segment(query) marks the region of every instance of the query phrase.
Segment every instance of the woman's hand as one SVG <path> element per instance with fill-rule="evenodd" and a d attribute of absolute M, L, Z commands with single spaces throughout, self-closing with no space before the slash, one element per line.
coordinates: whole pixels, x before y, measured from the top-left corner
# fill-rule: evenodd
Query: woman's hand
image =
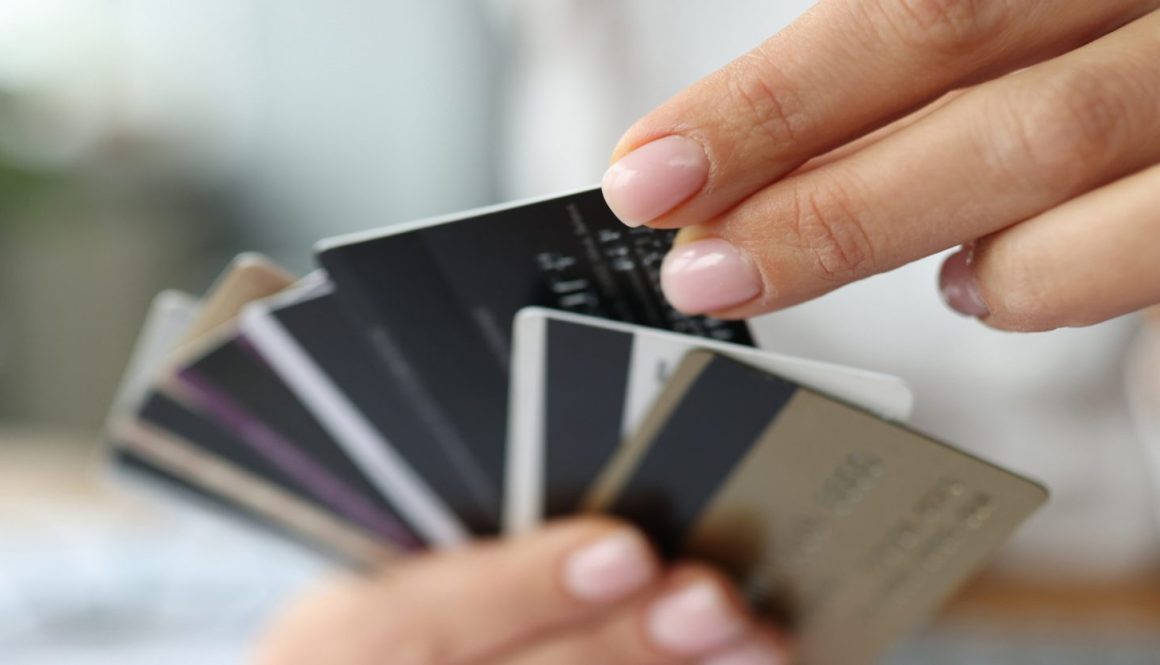
<path fill-rule="evenodd" d="M 822 0 L 795 24 L 641 119 L 622 139 L 603 184 L 610 207 L 628 224 L 684 229 L 662 272 L 665 290 L 675 306 L 688 312 L 744 318 L 800 302 L 848 283 L 960 244 L 965 247 L 946 261 L 940 278 L 944 297 L 953 308 L 1001 329 L 1034 330 L 1094 323 L 1160 302 L 1160 4 L 1153 0 Z"/>
<path fill-rule="evenodd" d="M 406 562 L 371 580 L 345 580 L 305 600 L 277 622 L 259 651 L 258 665 L 539 665 L 707 663 L 717 665 L 768 665 L 786 662 L 784 642 L 773 629 L 757 624 L 727 582 L 712 570 L 691 564 L 664 570 L 642 536 L 625 526 L 604 520 L 584 519 L 561 523 L 513 541 L 484 544 L 462 551 L 431 555 Z"/>

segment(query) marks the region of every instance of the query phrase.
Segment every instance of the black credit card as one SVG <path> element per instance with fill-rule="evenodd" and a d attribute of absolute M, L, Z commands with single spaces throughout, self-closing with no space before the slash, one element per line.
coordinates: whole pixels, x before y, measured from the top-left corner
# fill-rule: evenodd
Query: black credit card
<path fill-rule="evenodd" d="M 164 390 L 186 407 L 228 434 L 235 445 L 218 445 L 214 453 L 235 455 L 232 460 L 282 485 L 291 487 L 328 507 L 331 512 L 380 536 L 403 550 L 418 549 L 424 546 L 412 527 L 399 517 L 393 506 L 381 496 L 359 468 L 348 457 L 244 339 L 236 337 L 209 350 L 178 370 L 175 376 L 165 382 Z M 187 439 L 202 444 L 208 438 L 185 435 Z M 247 449 L 245 453 L 235 450 L 237 442 Z M 142 413 L 148 419 L 149 408 Z"/>
<path fill-rule="evenodd" d="M 367 340 L 346 320 L 329 283 L 321 282 L 249 306 L 240 317 L 240 327 L 268 363 L 380 490 L 416 526 L 432 546 L 455 546 L 469 539 L 471 533 L 485 534 L 494 531 L 490 510 L 495 500 L 488 477 L 483 475 L 469 449 L 447 449 L 408 405 L 400 383 L 392 380 L 373 359 L 374 353 Z"/>
<path fill-rule="evenodd" d="M 489 509 L 497 527 L 501 510 L 499 498 L 504 475 L 508 377 L 513 317 L 523 306 L 535 305 L 746 344 L 753 342 L 746 324 L 683 315 L 667 304 L 660 289 L 659 270 L 675 232 L 625 228 L 607 207 L 598 188 L 560 197 L 467 213 L 450 218 L 328 240 L 320 245 L 318 259 L 336 285 L 336 296 L 369 341 L 385 372 L 398 384 L 407 404 L 447 449 L 468 448 L 492 486 L 496 499 Z"/>

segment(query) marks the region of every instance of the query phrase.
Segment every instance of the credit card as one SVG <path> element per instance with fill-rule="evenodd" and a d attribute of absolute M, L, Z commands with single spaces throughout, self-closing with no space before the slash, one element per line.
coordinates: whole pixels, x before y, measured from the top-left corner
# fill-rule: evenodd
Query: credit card
<path fill-rule="evenodd" d="M 761 351 L 749 347 L 540 308 L 526 308 L 517 316 L 512 371 L 505 520 L 505 531 L 520 532 L 535 527 L 545 518 L 563 516 L 578 510 L 585 493 L 620 445 L 633 433 L 664 387 L 671 372 L 692 349 L 705 348 L 776 373 L 894 420 L 906 420 L 914 399 L 902 379 L 872 372 Z"/>
<path fill-rule="evenodd" d="M 197 317 L 190 325 L 175 354 L 174 360 L 179 362 L 183 352 L 180 347 L 199 342 L 235 320 L 243 306 L 258 299 L 269 297 L 291 286 L 295 281 L 295 277 L 262 255 L 254 253 L 244 253 L 235 257 L 207 292 Z"/>
<path fill-rule="evenodd" d="M 194 296 L 177 291 L 165 291 L 158 295 L 151 304 L 109 411 L 107 426 L 111 427 L 118 420 L 132 414 L 144 398 L 165 360 L 180 341 L 186 338 L 199 313 L 199 303 Z"/>
<path fill-rule="evenodd" d="M 221 441 L 219 429 L 232 435 L 228 445 L 217 445 L 210 450 L 224 459 L 230 459 L 265 475 L 267 481 L 295 486 L 339 516 L 359 525 L 405 550 L 421 549 L 424 545 L 411 526 L 398 516 L 389 501 L 383 499 L 359 467 L 355 465 L 243 337 L 236 336 L 212 345 L 195 358 L 182 364 L 160 387 L 163 395 L 218 426 L 211 435 L 185 437 L 190 443 L 208 445 Z M 152 419 L 155 424 L 163 425 L 175 432 L 187 431 L 170 427 L 172 421 Z M 142 410 L 142 419 L 151 420 L 149 408 Z M 242 456 L 237 443 L 252 453 Z M 277 473 L 264 473 L 273 468 Z"/>
<path fill-rule="evenodd" d="M 152 305 L 106 423 L 106 432 L 116 431 L 124 421 L 134 419 L 136 408 L 142 404 L 150 388 L 203 344 L 235 319 L 243 305 L 253 300 L 270 296 L 290 286 L 295 281 L 291 275 L 261 255 L 246 252 L 234 258 L 210 288 L 204 298 L 194 306 L 183 294 L 164 293 Z M 115 445 L 114 451 L 120 456 L 133 454 L 129 449 L 123 450 Z M 110 441 L 113 445 L 126 442 Z"/>
<path fill-rule="evenodd" d="M 136 420 L 120 421 L 112 436 L 119 444 L 117 448 L 122 464 L 139 479 L 209 507 L 230 518 L 261 526 L 277 535 L 302 544 L 313 550 L 337 559 L 354 568 L 371 569 L 379 567 L 397 558 L 400 554 L 392 545 L 345 521 L 337 519 L 313 503 L 274 484 L 260 480 L 254 474 L 216 456 L 203 452 L 200 447 L 167 430 Z"/>
<path fill-rule="evenodd" d="M 406 402 L 398 386 L 369 359 L 373 354 L 365 339 L 347 322 L 333 295 L 331 286 L 320 273 L 287 293 L 251 304 L 243 311 L 239 327 L 271 367 L 377 488 L 434 547 L 458 546 L 468 541 L 472 531 L 486 533 L 490 527 L 485 496 L 478 493 L 487 489 L 487 479 L 476 478 L 476 483 L 467 482 L 475 468 L 467 450 L 446 450 L 409 408 L 397 406 Z"/>
<path fill-rule="evenodd" d="M 781 616 L 793 627 L 799 656 L 806 665 L 860 665 L 868 662 L 930 615 L 1046 500 L 1046 490 L 1033 482 L 918 433 L 744 363 L 706 351 L 692 351 L 681 364 L 635 436 L 605 469 L 586 502 L 590 509 L 608 512 L 642 525 L 665 553 L 706 560 L 732 574 L 758 608 Z"/>
<path fill-rule="evenodd" d="M 746 344 L 753 342 L 743 322 L 725 322 L 682 315 L 665 303 L 659 284 L 659 268 L 675 232 L 625 228 L 608 209 L 598 188 L 562 196 L 469 212 L 450 217 L 324 241 L 319 247 L 318 259 L 336 285 L 336 297 L 368 340 L 385 373 L 398 384 L 405 403 L 447 450 L 467 449 L 490 486 L 488 512 L 496 529 L 501 516 L 512 321 L 518 310 L 532 304 Z"/>
<path fill-rule="evenodd" d="M 107 435 L 118 470 L 129 471 L 158 485 L 174 478 L 182 479 L 177 484 L 167 483 L 185 496 L 214 497 L 213 504 L 229 506 L 230 515 L 245 521 L 261 523 L 280 534 L 301 542 L 311 542 L 316 548 L 359 566 L 376 565 L 396 556 L 394 548 L 380 542 L 368 532 L 333 517 L 304 498 L 261 479 L 253 470 L 207 453 L 189 441 L 137 419 L 136 413 L 119 412 L 115 407 Z M 251 299 L 270 296 L 292 284 L 292 277 L 259 255 L 247 254 L 236 258 L 209 291 L 201 306 L 181 326 L 160 326 L 162 334 L 155 339 L 148 325 L 140 343 L 142 363 L 135 363 L 122 385 L 138 386 L 146 376 L 149 381 L 172 370 L 209 339 L 229 334 L 227 328 L 241 307 Z M 122 392 L 125 403 L 135 402 L 138 407 L 149 402 L 137 387 Z M 174 346 L 169 356 L 160 361 L 150 349 L 165 347 L 167 341 Z M 180 418 L 182 407 L 169 400 L 149 408 L 176 410 Z M 243 444 L 232 440 L 223 449 L 236 454 L 246 449 Z"/>

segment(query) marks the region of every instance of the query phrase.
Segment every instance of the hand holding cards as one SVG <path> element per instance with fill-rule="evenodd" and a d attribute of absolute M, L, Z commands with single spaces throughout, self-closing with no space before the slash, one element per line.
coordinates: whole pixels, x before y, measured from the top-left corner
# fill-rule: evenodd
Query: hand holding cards
<path fill-rule="evenodd" d="M 543 520 L 596 509 L 626 518 L 649 533 L 666 555 L 699 558 L 721 567 L 738 580 L 754 604 L 788 618 L 801 633 L 805 661 L 819 665 L 865 662 L 932 612 L 1045 498 L 1042 488 L 897 425 L 911 410 L 907 386 L 893 377 L 755 350 L 746 325 L 681 315 L 663 302 L 656 274 L 671 233 L 621 227 L 594 191 L 586 192 L 326 242 L 319 256 L 324 269 L 296 284 L 271 266 L 250 260 L 233 269 L 202 305 L 202 323 L 190 323 L 192 304 L 159 306 L 141 341 L 141 354 L 110 419 L 110 440 L 120 459 L 139 470 L 363 567 L 407 552 L 464 545 L 473 538 L 530 529 Z M 183 329 L 196 329 L 197 338 L 159 360 Z M 143 373 L 152 376 L 152 389 L 141 390 Z"/>

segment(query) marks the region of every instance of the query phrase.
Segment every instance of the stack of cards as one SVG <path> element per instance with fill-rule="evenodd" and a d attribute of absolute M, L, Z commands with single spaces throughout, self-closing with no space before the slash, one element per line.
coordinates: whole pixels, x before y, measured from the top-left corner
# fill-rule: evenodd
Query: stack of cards
<path fill-rule="evenodd" d="M 609 512 L 640 525 L 666 556 L 704 559 L 732 573 L 757 607 L 792 623 L 801 639 L 803 661 L 816 665 L 865 663 L 933 611 L 1046 497 L 1036 484 L 895 424 L 906 420 L 913 399 L 905 383 L 894 377 L 756 350 L 746 324 L 682 315 L 663 301 L 657 273 L 673 233 L 620 225 L 595 189 L 579 193 L 322 242 L 318 252 L 319 271 L 297 280 L 258 256 L 241 256 L 202 300 L 168 292 L 156 302 L 110 418 L 107 437 L 120 467 L 365 568 L 425 549 L 460 546 L 474 539 L 530 529 L 547 519 L 589 511 Z"/>

